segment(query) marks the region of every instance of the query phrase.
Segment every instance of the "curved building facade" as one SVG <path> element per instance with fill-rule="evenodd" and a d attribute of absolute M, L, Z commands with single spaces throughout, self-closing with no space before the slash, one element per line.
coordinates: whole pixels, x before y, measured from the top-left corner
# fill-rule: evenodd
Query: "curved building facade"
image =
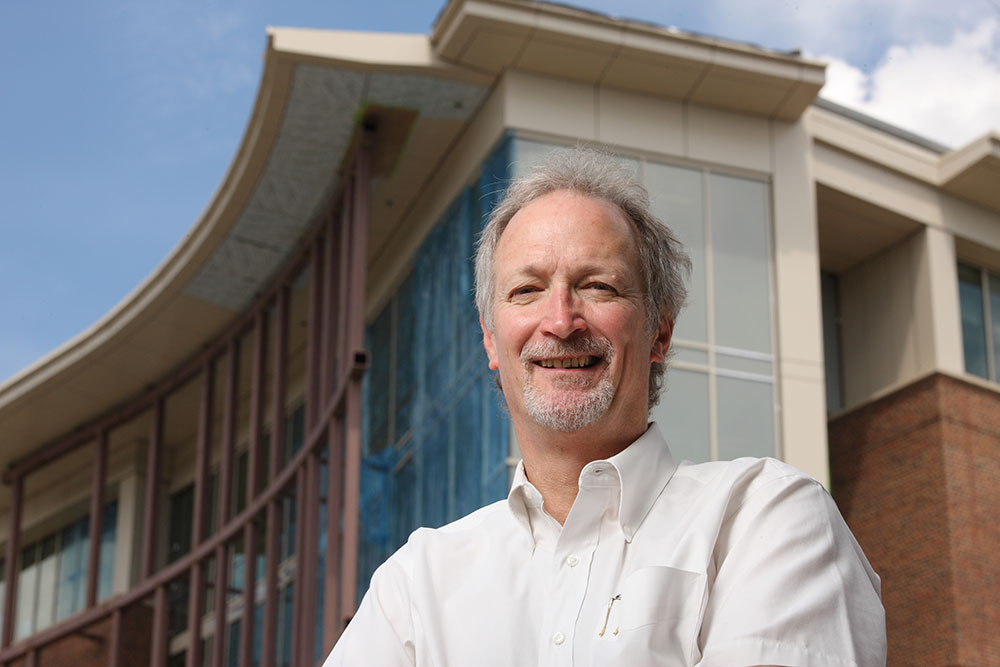
<path fill-rule="evenodd" d="M 677 323 L 666 395 L 653 412 L 676 455 L 693 460 L 775 455 L 825 482 L 881 577 L 888 621 L 890 664 L 1000 664 L 998 566 L 983 556 L 1000 547 L 1000 527 L 991 515 L 1000 500 L 1000 138 L 994 133 L 953 151 L 821 100 L 823 65 L 800 56 L 527 0 L 450 0 L 428 36 L 272 28 L 260 88 L 242 143 L 212 201 L 174 251 L 119 305 L 84 333 L 0 385 L 0 629 L 0 665 L 315 665 L 326 654 L 352 614 L 372 572 L 418 525 L 441 525 L 505 494 L 518 449 L 485 362 L 471 291 L 474 240 L 507 182 L 553 148 L 585 144 L 614 150 L 646 184 L 656 210 L 687 244 L 693 259 L 690 305 Z"/>

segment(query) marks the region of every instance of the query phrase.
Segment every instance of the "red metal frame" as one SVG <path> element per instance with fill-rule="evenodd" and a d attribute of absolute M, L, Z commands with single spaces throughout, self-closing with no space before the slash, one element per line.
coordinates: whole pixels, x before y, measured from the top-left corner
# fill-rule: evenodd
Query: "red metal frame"
<path fill-rule="evenodd" d="M 371 131 L 363 130 L 340 196 L 342 215 L 326 218 L 307 238 L 300 257 L 283 269 L 270 290 L 223 335 L 135 399 L 11 465 L 1 476 L 12 490 L 10 536 L 7 542 L 3 628 L 0 634 L 0 665 L 20 659 L 31 665 L 46 646 L 104 619 L 110 622 L 108 661 L 113 666 L 125 661 L 122 634 L 127 607 L 152 603 L 149 663 L 164 667 L 168 653 L 167 585 L 189 576 L 187 665 L 202 666 L 201 628 L 205 597 L 205 568 L 215 556 L 215 623 L 211 665 L 224 664 L 229 549 L 233 540 L 243 537 L 246 560 L 239 664 L 249 665 L 255 631 L 262 635 L 261 666 L 272 667 L 277 633 L 279 504 L 293 484 L 300 506 L 294 607 L 298 631 L 292 642 L 296 666 L 313 664 L 314 628 L 318 576 L 319 502 L 327 503 L 323 648 L 328 651 L 355 608 L 360 470 L 360 378 L 368 363 L 363 349 Z M 11 646 L 15 621 L 17 565 L 25 477 L 87 442 L 91 442 L 98 437 L 90 504 L 91 553 L 88 563 L 86 609 Z M 109 431 L 148 410 L 150 417 L 144 497 L 140 581 L 125 592 L 97 602 L 101 522 L 107 471 Z M 173 562 L 157 570 L 157 528 L 162 525 L 160 494 L 166 398 L 200 372 L 201 399 L 196 450 L 191 550 Z M 290 285 L 308 261 L 313 265 L 313 289 L 309 317 L 306 439 L 303 448 L 282 465 L 288 367 Z M 236 425 L 239 408 L 239 337 L 252 329 L 255 333 L 251 386 L 246 505 L 235 517 L 231 506 Z M 208 536 L 208 486 L 213 421 L 215 364 L 222 352 L 229 358 L 223 412 L 217 531 Z M 258 521 L 266 522 L 264 627 L 253 628 Z M 269 409 L 271 436 L 266 486 L 260 487 L 268 357 L 272 366 Z M 320 455 L 325 448 L 328 477 L 327 497 L 320 498 Z"/>
<path fill-rule="evenodd" d="M 18 563 L 18 553 L 20 549 L 20 527 L 24 482 L 23 477 L 16 477 L 11 485 L 12 498 L 10 508 L 10 520 L 5 561 L 5 586 L 3 627 L 0 636 L 0 648 L 7 648 L 12 642 L 14 631 L 16 600 L 16 575 Z"/>
<path fill-rule="evenodd" d="M 107 462 L 108 434 L 105 429 L 98 434 L 92 477 L 92 484 L 89 514 L 89 548 L 86 587 L 86 607 L 93 607 L 97 601 L 98 580 L 103 513 L 104 488 Z"/>

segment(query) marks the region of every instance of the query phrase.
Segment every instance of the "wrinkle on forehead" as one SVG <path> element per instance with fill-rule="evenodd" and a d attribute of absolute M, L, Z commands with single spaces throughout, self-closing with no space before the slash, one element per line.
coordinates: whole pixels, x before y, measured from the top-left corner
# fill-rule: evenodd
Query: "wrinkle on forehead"
<path fill-rule="evenodd" d="M 508 277 L 526 276 L 535 277 L 546 274 L 566 263 L 583 262 L 572 267 L 574 273 L 592 273 L 613 274 L 615 279 L 636 282 L 639 258 L 637 233 L 622 211 L 615 205 L 605 200 L 563 190 L 550 193 L 535 199 L 515 214 L 499 239 L 495 261 L 496 275 L 504 273 Z M 585 217 L 581 217 L 581 202 L 597 205 L 585 208 Z"/>

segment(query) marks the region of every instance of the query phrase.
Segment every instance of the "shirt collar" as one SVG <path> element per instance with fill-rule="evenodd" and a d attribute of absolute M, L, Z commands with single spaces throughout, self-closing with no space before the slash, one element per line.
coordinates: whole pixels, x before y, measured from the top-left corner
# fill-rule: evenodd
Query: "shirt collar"
<path fill-rule="evenodd" d="M 655 423 L 650 423 L 645 433 L 621 452 L 607 459 L 591 462 L 581 472 L 579 483 L 582 487 L 593 479 L 593 471 L 603 465 L 610 465 L 615 469 L 620 486 L 619 523 L 626 541 L 631 542 L 655 501 L 671 478 L 677 467 L 668 447 Z M 517 523 L 523 527 L 528 536 L 532 536 L 529 510 L 542 510 L 542 498 L 536 488 L 527 480 L 522 461 L 517 464 L 508 498 L 508 506 Z"/>

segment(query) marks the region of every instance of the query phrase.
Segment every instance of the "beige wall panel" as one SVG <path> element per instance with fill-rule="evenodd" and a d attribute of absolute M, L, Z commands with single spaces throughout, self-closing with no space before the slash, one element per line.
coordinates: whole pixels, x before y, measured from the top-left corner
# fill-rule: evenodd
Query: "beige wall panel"
<path fill-rule="evenodd" d="M 803 123 L 774 122 L 772 201 L 773 211 L 774 284 L 778 372 L 781 410 L 779 428 L 783 459 L 828 484 L 827 445 L 819 254 L 815 196 L 809 152 L 810 139 Z"/>
<path fill-rule="evenodd" d="M 771 171 L 771 140 L 769 123 L 766 119 L 744 115 L 706 107 L 689 105 L 686 110 L 688 131 L 686 156 L 696 160 L 765 172 Z"/>
<path fill-rule="evenodd" d="M 503 82 L 505 119 L 507 127 L 573 137 L 588 141 L 596 140 L 596 129 L 595 88 L 589 85 L 517 71 L 508 71 Z"/>
<path fill-rule="evenodd" d="M 683 155 L 683 116 L 682 105 L 678 102 L 651 97 L 600 86 L 597 90 L 597 141 L 629 149 L 678 156 Z"/>
<path fill-rule="evenodd" d="M 866 126 L 828 110 L 811 106 L 804 115 L 810 134 L 819 141 L 837 146 L 842 150 L 860 156 L 869 161 L 928 182 L 936 182 L 939 170 L 939 156 L 932 151 Z"/>
<path fill-rule="evenodd" d="M 888 388 L 931 368 L 931 364 L 920 361 L 921 344 L 914 323 L 919 319 L 926 320 L 929 314 L 923 311 L 926 305 L 918 303 L 916 276 L 919 260 L 919 233 L 862 263 L 840 277 L 842 336 L 842 358 L 844 377 L 845 408 L 856 406 Z"/>
<path fill-rule="evenodd" d="M 782 423 L 783 444 L 782 459 L 818 480 L 829 489 L 830 479 L 826 432 L 825 427 L 817 430 L 816 424 L 826 425 L 825 400 L 825 389 L 822 379 L 799 377 L 783 370 L 781 378 L 781 411 L 779 416 Z"/>
<path fill-rule="evenodd" d="M 925 360 L 922 366 L 960 375 L 964 373 L 964 364 L 960 309 L 956 263 L 955 238 L 948 232 L 928 227 L 920 235 L 917 287 L 917 305 L 922 306 L 918 311 L 921 317 L 914 323 L 918 332 L 926 332 L 926 345 L 921 350 Z"/>

